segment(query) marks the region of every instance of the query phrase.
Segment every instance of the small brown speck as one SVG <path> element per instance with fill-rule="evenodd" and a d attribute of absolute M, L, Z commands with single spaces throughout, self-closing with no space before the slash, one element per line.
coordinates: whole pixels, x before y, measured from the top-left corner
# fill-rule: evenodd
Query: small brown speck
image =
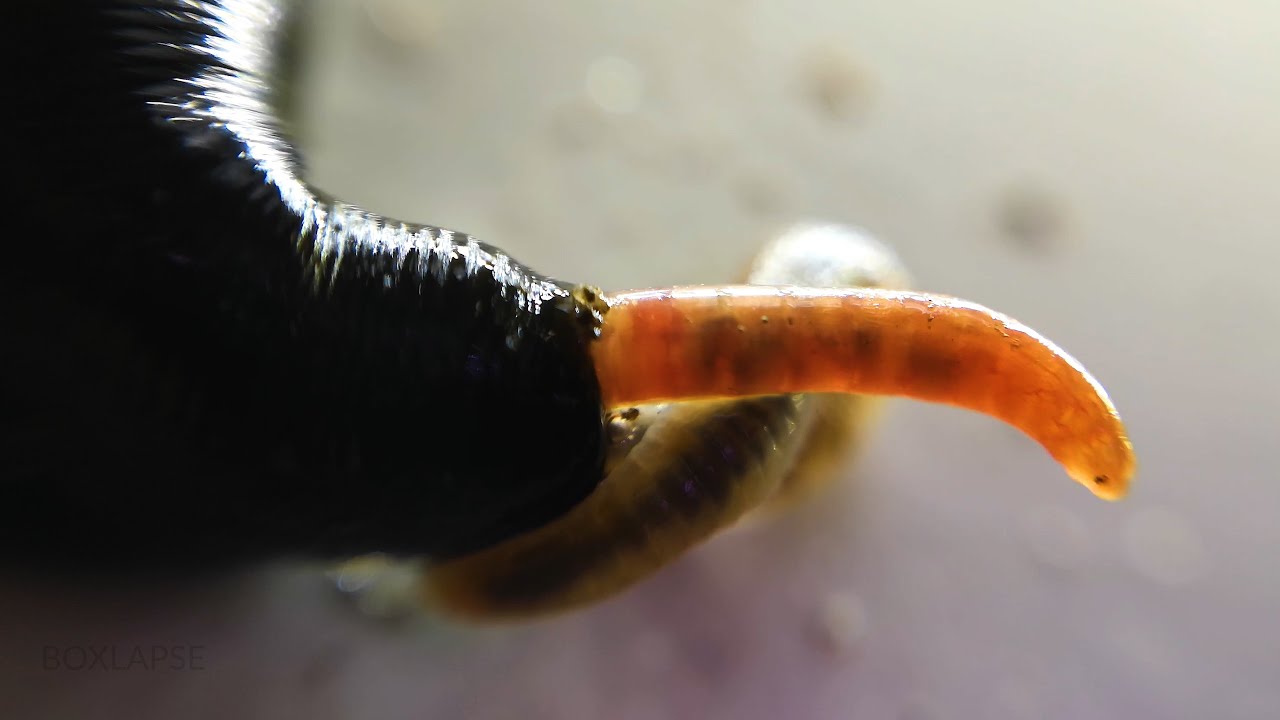
<path fill-rule="evenodd" d="M 827 47 L 813 52 L 802 70 L 803 87 L 810 104 L 817 113 L 829 121 L 844 122 L 858 119 L 865 115 L 870 106 L 872 95 L 872 83 L 870 77 L 848 53 L 842 49 Z"/>
<path fill-rule="evenodd" d="M 854 346 L 862 363 L 870 364 L 881 351 L 883 343 L 882 334 L 872 327 L 860 327 L 855 330 L 854 337 Z"/>
<path fill-rule="evenodd" d="M 1006 191 L 998 206 L 998 221 L 1001 232 L 1009 243 L 1026 252 L 1043 253 L 1049 251 L 1062 242 L 1067 232 L 1068 212 L 1063 202 L 1054 194 L 1044 189 L 1025 183 Z"/>
<path fill-rule="evenodd" d="M 601 290 L 591 286 L 582 285 L 574 288 L 571 294 L 576 301 L 593 313 L 602 318 L 608 312 L 609 306 Z"/>
<path fill-rule="evenodd" d="M 764 324 L 768 324 L 769 322 L 769 317 L 767 316 L 761 316 L 761 323 Z"/>

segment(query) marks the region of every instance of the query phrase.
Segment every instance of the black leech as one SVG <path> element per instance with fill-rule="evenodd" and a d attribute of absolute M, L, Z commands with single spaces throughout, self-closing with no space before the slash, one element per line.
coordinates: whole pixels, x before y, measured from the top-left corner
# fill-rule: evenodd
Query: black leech
<path fill-rule="evenodd" d="M 600 310 L 488 245 L 442 229 L 393 221 L 342 202 L 309 185 L 278 109 L 293 69 L 284 53 L 300 42 L 284 2 L 245 0 L 202 3 L 156 0 L 139 4 L 105 3 L 106 13 L 60 4 L 13 10 L 20 57 L 40 58 L 11 79 L 16 118 L 9 164 L 24 175 L 5 226 L 11 249 L 0 273 L 0 299 L 14 318 L 0 369 L 0 392 L 17 409 L 0 438 L 0 483 L 13 500 L 0 504 L 0 542 L 20 562 L 214 563 L 284 553 L 331 557 L 377 550 L 443 557 L 473 550 L 554 518 L 589 493 L 600 478 L 604 441 L 598 387 L 585 348 Z"/>

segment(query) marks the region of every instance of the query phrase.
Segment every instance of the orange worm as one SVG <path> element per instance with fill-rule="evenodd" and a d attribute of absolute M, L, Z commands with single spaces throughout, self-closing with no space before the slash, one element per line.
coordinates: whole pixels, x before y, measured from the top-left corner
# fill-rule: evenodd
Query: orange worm
<path fill-rule="evenodd" d="M 986 307 L 949 297 L 879 289 L 821 289 L 744 286 L 721 286 L 623 292 L 604 297 L 608 309 L 591 352 L 606 407 L 691 399 L 819 392 L 899 396 L 957 406 L 988 414 L 1015 426 L 1040 443 L 1072 477 L 1106 500 L 1122 499 L 1137 465 L 1123 422 L 1102 386 L 1072 357 L 1032 329 Z"/>

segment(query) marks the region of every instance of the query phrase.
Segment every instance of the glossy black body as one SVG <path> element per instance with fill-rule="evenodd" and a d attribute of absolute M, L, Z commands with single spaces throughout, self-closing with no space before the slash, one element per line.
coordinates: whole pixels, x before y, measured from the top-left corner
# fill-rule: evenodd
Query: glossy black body
<path fill-rule="evenodd" d="M 586 350 L 591 330 L 565 289 L 514 264 L 514 277 L 467 265 L 461 256 L 349 251 L 340 263 L 315 253 L 297 216 L 247 157 L 244 142 L 217 124 L 167 122 L 146 102 L 183 88 L 168 81 L 190 75 L 205 58 L 156 43 L 190 44 L 208 29 L 197 11 L 189 17 L 156 14 L 182 5 L 164 2 L 111 14 L 115 2 L 14 7 L 5 22 L 13 76 L 4 131 L 10 192 L 0 273 L 0 423 L 0 551 L 9 561 L 90 564 L 216 563 L 286 554 L 333 557 L 376 551 L 446 557 L 477 549 L 553 518 L 588 494 L 600 478 L 603 443 L 599 391 Z M 562 291 L 535 308 L 517 301 L 550 289 Z"/>

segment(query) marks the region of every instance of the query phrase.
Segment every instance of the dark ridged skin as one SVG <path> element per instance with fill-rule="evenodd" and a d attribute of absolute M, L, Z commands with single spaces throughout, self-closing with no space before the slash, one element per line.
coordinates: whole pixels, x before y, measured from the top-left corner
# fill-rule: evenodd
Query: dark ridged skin
<path fill-rule="evenodd" d="M 544 279 L 475 241 L 427 228 L 401 226 L 319 197 L 335 239 L 324 252 L 323 232 L 286 201 L 248 156 L 242 138 L 208 120 L 165 121 L 179 111 L 145 104 L 188 89 L 168 81 L 197 73 L 207 57 L 155 43 L 199 44 L 209 29 L 205 20 L 162 15 L 180 2 L 106 14 L 116 3 L 24 4 L 7 11 L 8 52 L 15 52 L 5 131 L 11 187 L 19 185 L 5 218 L 0 355 L 0 546 L 14 563 L 205 564 L 289 554 L 325 558 L 377 551 L 445 558 L 481 548 L 562 514 L 591 491 L 601 476 L 603 437 L 599 388 L 586 350 L 593 318 L 561 284 Z M 342 235 L 343 216 L 365 236 Z"/>

